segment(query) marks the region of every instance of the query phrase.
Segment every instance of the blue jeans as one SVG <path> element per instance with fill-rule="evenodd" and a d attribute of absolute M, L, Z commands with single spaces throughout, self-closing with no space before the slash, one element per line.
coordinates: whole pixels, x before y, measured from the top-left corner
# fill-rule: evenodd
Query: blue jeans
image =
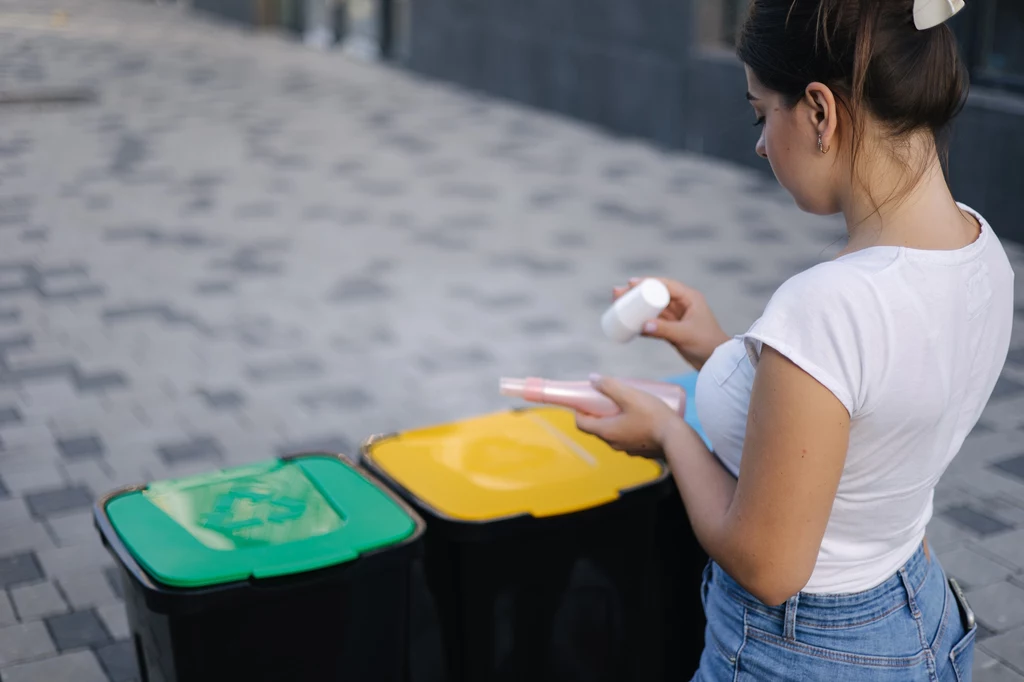
<path fill-rule="evenodd" d="M 780 607 L 768 607 L 756 599 L 712 561 L 705 568 L 702 593 L 707 621 L 704 650 L 694 682 L 748 681 L 901 682 L 968 682 L 971 678 L 976 627 L 966 632 L 959 607 L 936 556 L 929 559 L 921 549 L 891 578 L 879 586 L 861 593 L 833 595 L 799 594 Z"/>

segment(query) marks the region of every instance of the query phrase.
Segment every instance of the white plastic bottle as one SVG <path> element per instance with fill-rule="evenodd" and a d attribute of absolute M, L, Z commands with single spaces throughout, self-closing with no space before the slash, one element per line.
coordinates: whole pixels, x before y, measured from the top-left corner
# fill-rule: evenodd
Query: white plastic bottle
<path fill-rule="evenodd" d="M 671 297 L 667 287 L 658 279 L 645 279 L 620 297 L 602 316 L 601 325 L 606 337 L 623 344 L 636 337 L 641 331 L 645 323 L 658 317 L 669 305 Z"/>

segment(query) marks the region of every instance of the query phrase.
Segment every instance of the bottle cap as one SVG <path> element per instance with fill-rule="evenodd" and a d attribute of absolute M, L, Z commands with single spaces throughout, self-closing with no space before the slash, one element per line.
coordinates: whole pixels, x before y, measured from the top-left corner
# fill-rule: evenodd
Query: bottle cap
<path fill-rule="evenodd" d="M 667 288 L 661 281 L 654 279 L 646 279 L 618 299 L 602 316 L 601 325 L 606 337 L 621 343 L 627 342 L 639 334 L 647 321 L 657 318 L 669 305 L 671 297 Z"/>

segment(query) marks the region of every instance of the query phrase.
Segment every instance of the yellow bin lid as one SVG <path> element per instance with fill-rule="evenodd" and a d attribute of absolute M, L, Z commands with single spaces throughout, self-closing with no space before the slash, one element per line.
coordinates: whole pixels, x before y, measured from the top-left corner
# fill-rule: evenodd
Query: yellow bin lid
<path fill-rule="evenodd" d="M 480 522 L 527 514 L 538 517 L 562 515 L 616 501 L 623 492 L 661 479 L 666 475 L 661 463 L 617 452 L 602 441 L 576 429 L 573 412 L 558 408 L 540 408 L 504 412 L 407 432 L 371 441 L 363 450 L 367 462 L 434 511 L 453 519 Z"/>

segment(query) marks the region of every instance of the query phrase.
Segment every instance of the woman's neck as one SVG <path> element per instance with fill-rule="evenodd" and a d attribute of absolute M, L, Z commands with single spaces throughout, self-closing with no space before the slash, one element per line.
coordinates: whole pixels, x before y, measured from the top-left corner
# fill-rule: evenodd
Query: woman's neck
<path fill-rule="evenodd" d="M 978 238 L 981 226 L 974 217 L 960 209 L 954 200 L 946 182 L 937 154 L 932 153 L 924 172 L 918 182 L 901 197 L 892 194 L 900 191 L 900 178 L 905 176 L 905 167 L 878 168 L 873 174 L 864 174 L 871 180 L 868 189 L 853 193 L 843 210 L 850 239 L 843 253 L 849 253 L 873 246 L 898 246 L 927 250 L 956 250 L 966 246 Z"/>

